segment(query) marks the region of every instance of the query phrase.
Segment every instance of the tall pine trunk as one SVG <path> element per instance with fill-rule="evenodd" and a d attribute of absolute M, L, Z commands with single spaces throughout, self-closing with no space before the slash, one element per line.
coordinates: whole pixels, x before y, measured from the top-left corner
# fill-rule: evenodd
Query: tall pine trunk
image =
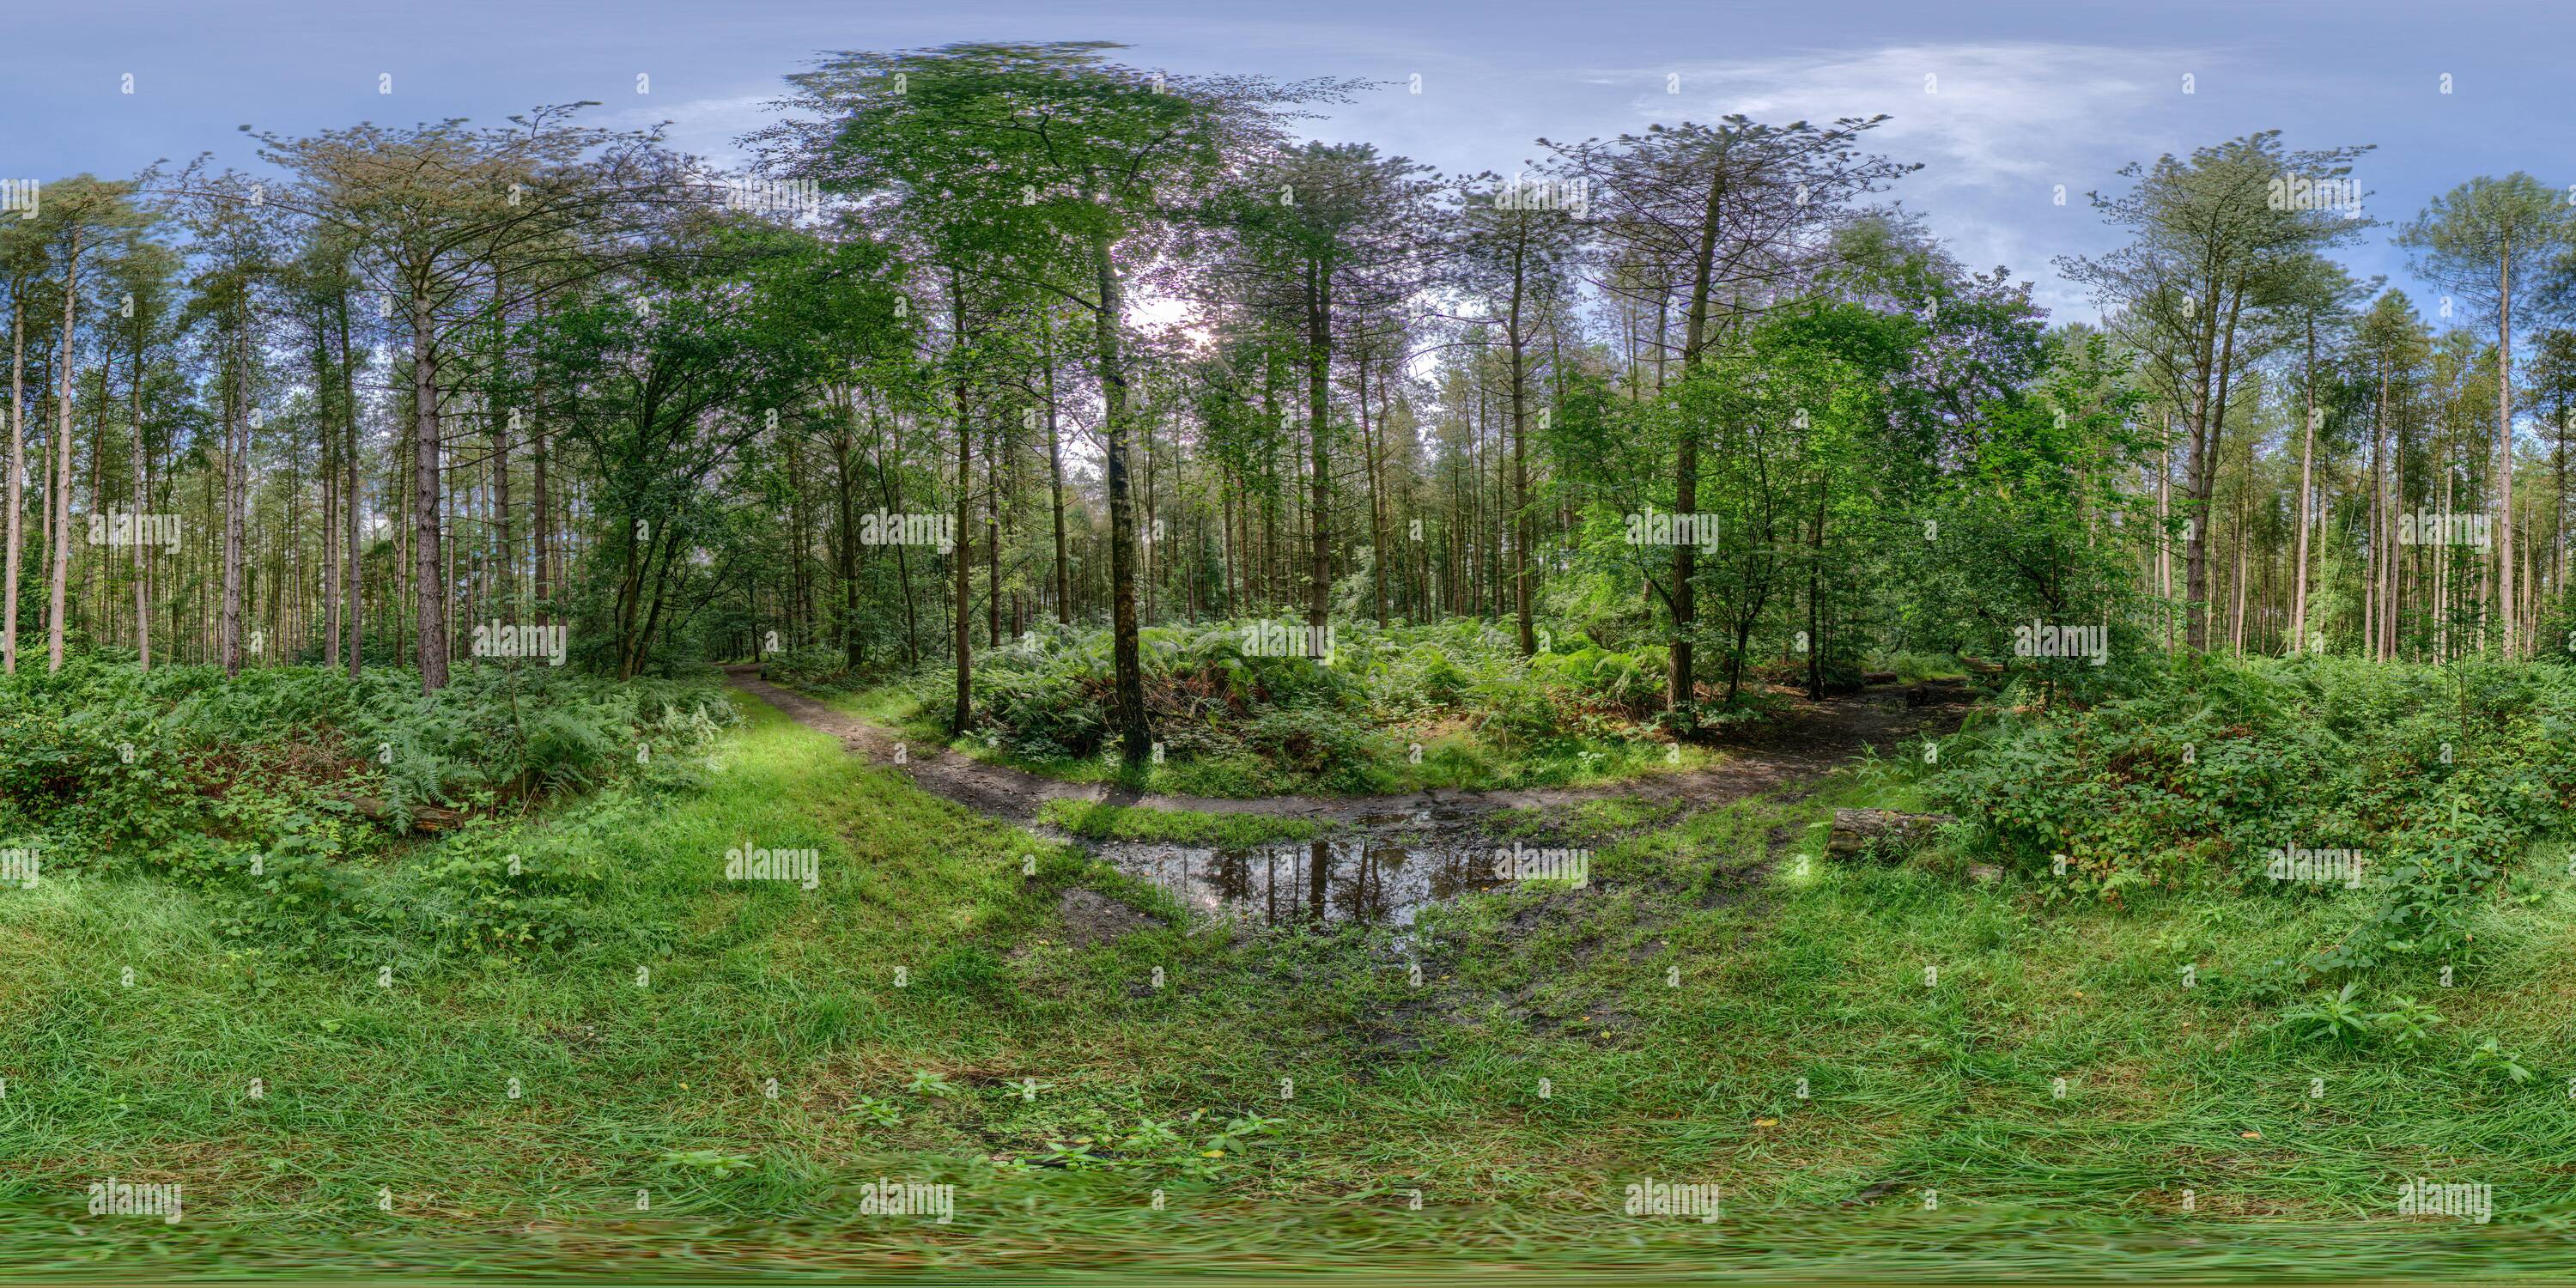
<path fill-rule="evenodd" d="M 58 671 L 63 664 L 66 597 L 68 582 L 74 387 L 74 342 L 76 330 L 77 264 L 81 249 L 81 227 L 74 225 L 66 265 L 64 314 L 58 422 L 56 482 L 48 504 L 53 514 L 53 555 L 48 624 L 48 671 Z"/>
<path fill-rule="evenodd" d="M 955 688 L 951 730 L 962 733 L 972 727 L 970 586 L 972 566 L 970 529 L 972 490 L 971 460 L 973 439 L 966 362 L 967 334 L 962 289 L 957 274 L 951 273 L 950 284 L 953 323 L 954 399 L 957 438 L 955 548 L 952 554 L 954 569 L 954 604 L 952 616 Z"/>
<path fill-rule="evenodd" d="M 13 376 L 11 406 L 12 419 L 7 482 L 6 584 L 5 625 L 0 625 L 0 666 L 14 676 L 17 660 L 19 595 L 23 552 L 23 514 L 25 471 L 24 359 L 25 355 L 24 278 L 12 282 Z"/>
<path fill-rule="evenodd" d="M 415 655 L 424 694 L 435 692 L 448 684 L 447 591 L 441 545 L 441 455 L 439 401 L 433 323 L 423 286 L 415 284 L 411 306 L 414 413 L 412 459 L 413 588 L 415 600 Z"/>

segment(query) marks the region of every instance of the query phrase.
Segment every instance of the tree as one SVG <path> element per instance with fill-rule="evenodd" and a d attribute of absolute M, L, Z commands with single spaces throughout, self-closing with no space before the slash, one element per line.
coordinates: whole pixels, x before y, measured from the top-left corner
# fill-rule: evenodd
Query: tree
<path fill-rule="evenodd" d="M 2296 555 L 2293 569 L 2289 651 L 2296 654 L 2307 649 L 2309 632 L 2310 542 L 2315 491 L 2313 464 L 2316 435 L 2323 424 L 2324 410 L 2318 406 L 2318 345 L 2321 333 L 2332 343 L 2353 323 L 2352 304 L 2378 290 L 2380 279 L 2356 283 L 2341 266 L 2313 253 L 2286 262 L 2275 284 L 2280 314 L 2304 341 L 2300 382 L 2303 400 L 2297 515 Z"/>
<path fill-rule="evenodd" d="M 24 549 L 25 421 L 26 335 L 31 303 L 30 291 L 43 275 L 43 240 L 23 219 L 0 219 L 0 265 L 5 265 L 11 309 L 12 373 L 10 415 L 10 447 L 6 488 L 6 557 L 4 623 L 0 623 L 0 667 L 14 675 L 17 663 L 19 594 Z"/>
<path fill-rule="evenodd" d="M 489 316 L 474 306 L 502 310 L 568 278 L 608 271 L 652 207 L 671 202 L 699 204 L 654 134 L 576 127 L 569 120 L 584 103 L 542 108 L 510 118 L 511 128 L 475 129 L 459 118 L 397 130 L 366 124 L 298 139 L 259 133 L 263 157 L 296 175 L 298 187 L 270 204 L 325 224 L 366 250 L 356 262 L 390 307 L 399 304 L 409 331 L 411 368 L 411 489 L 417 662 L 425 693 L 444 687 L 448 678 L 447 574 L 442 552 L 442 363 L 460 332 Z"/>
<path fill-rule="evenodd" d="M 2095 210 L 2132 236 L 2129 245 L 2101 257 L 2061 257 L 2057 264 L 2071 279 L 2087 284 L 2107 310 L 2106 325 L 2146 359 L 2157 391 L 2182 411 L 2188 438 L 2185 496 L 2195 511 L 2186 522 L 2186 597 L 2205 605 L 2209 592 L 2207 509 L 2215 494 L 2230 400 L 2241 374 L 2263 355 L 2260 339 L 2246 329 L 2274 301 L 2267 293 L 2281 264 L 2356 236 L 2359 225 L 2333 209 L 2306 209 L 2283 197 L 2285 175 L 2318 184 L 2344 184 L 2363 147 L 2286 152 L 2272 130 L 2197 149 L 2187 159 L 2165 154 L 2149 166 L 2131 162 L 2118 173 L 2134 185 L 2122 195 L 2089 194 Z M 2208 646 L 2206 616 L 2191 613 L 2186 642 L 2196 650 Z"/>
<path fill-rule="evenodd" d="M 1549 144 L 1572 174 L 1586 178 L 1605 205 L 1604 228 L 1620 289 L 1647 294 L 1658 306 L 1678 295 L 1685 313 L 1679 355 L 1685 377 L 1742 325 L 1794 291 L 1815 258 L 1811 237 L 1840 203 L 1876 191 L 1915 167 L 1861 152 L 1855 141 L 1888 118 L 1844 118 L 1822 127 L 1800 121 L 1776 127 L 1731 114 L 1714 126 L 1692 122 L 1573 145 Z M 1695 545 L 1674 542 L 1670 588 L 1654 587 L 1663 594 L 1673 622 L 1666 704 L 1686 733 L 1694 726 Z M 1688 416 L 1674 420 L 1674 511 L 1690 515 L 1698 509 L 1699 449 L 1711 426 Z"/>
<path fill-rule="evenodd" d="M 1340 82 L 1306 82 L 1283 87 L 1255 77 L 1172 77 L 1107 63 L 1105 41 L 1040 44 L 969 44 L 894 53 L 839 52 L 791 79 L 802 116 L 751 136 L 774 171 L 813 178 L 862 202 L 889 203 L 918 226 L 937 229 L 931 241 L 949 268 L 1021 281 L 1090 316 L 1092 369 L 1103 401 L 1104 475 L 1109 505 L 1116 724 L 1131 766 L 1151 752 L 1137 639 L 1136 558 L 1128 445 L 1133 426 L 1127 338 L 1130 276 L 1157 263 L 1184 215 L 1236 159 L 1271 136 L 1287 104 L 1342 93 Z"/>
<path fill-rule="evenodd" d="M 71 516 L 76 358 L 80 270 L 85 252 L 103 249 L 143 221 L 129 203 L 130 185 L 103 182 L 85 174 L 58 186 L 46 201 L 47 241 L 60 248 L 62 280 L 61 354 L 56 366 L 59 417 L 55 439 L 57 466 L 48 494 L 54 543 L 48 613 L 48 670 L 59 671 L 64 661 L 68 579 L 71 560 Z M 14 578 L 10 593 L 15 604 Z"/>
<path fill-rule="evenodd" d="M 2518 172 L 2499 179 L 2480 176 L 2433 200 L 2401 234 L 2397 243 L 2416 252 L 2414 270 L 2465 296 L 2491 314 L 2496 327 L 2497 434 L 2492 454 L 2495 597 L 2492 605 L 2502 651 L 2509 656 L 2517 652 L 2514 594 L 2512 360 L 2513 307 L 2517 282 L 2528 286 L 2540 268 L 2568 246 L 2572 220 L 2555 193 L 2530 175 Z"/>
<path fill-rule="evenodd" d="M 1433 248 L 1435 182 L 1424 177 L 1429 168 L 1403 157 L 1380 157 L 1372 145 L 1308 143 L 1259 166 L 1235 198 L 1233 220 L 1242 254 L 1235 265 L 1250 306 L 1298 336 L 1297 358 L 1305 374 L 1307 440 L 1310 458 L 1308 628 L 1319 635 L 1328 625 L 1331 582 L 1332 444 L 1336 436 L 1331 396 L 1331 372 L 1338 339 L 1353 318 L 1384 312 L 1417 291 Z"/>
<path fill-rule="evenodd" d="M 1487 315 L 1500 323 L 1508 358 L 1514 492 L 1514 582 L 1516 625 L 1523 655 L 1535 654 L 1530 563 L 1532 539 L 1527 460 L 1530 343 L 1542 296 L 1552 297 L 1563 288 L 1559 277 L 1580 242 L 1574 212 L 1564 208 L 1570 198 L 1544 177 L 1533 183 L 1516 176 L 1508 189 L 1490 172 L 1467 180 L 1460 195 L 1462 226 L 1459 245 L 1463 284 L 1480 299 Z"/>

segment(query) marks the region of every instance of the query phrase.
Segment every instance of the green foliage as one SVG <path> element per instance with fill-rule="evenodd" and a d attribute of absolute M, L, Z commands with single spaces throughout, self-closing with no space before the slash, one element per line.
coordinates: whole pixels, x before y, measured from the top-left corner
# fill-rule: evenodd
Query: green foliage
<path fill-rule="evenodd" d="M 2357 983 L 2347 982 L 2340 990 L 2322 993 L 2312 1002 L 2286 1009 L 2280 1019 L 2304 1040 L 2334 1042 L 2358 1042 L 2371 1031 L 2370 1017 L 2355 999 Z"/>
<path fill-rule="evenodd" d="M 2362 970 L 2401 958 L 2457 960 L 2474 954 L 2468 922 L 2478 896 L 2508 872 L 2509 859 L 2566 830 L 2576 793 L 2576 675 L 2563 668 L 2461 663 L 2442 668 L 2317 658 L 2292 662 L 2203 660 L 2089 709 L 2003 715 L 1944 744 L 1933 799 L 1984 825 L 1987 839 L 2008 862 L 2053 881 L 2053 855 L 2065 854 L 2078 874 L 2134 873 L 2161 887 L 2207 882 L 2287 896 L 2330 897 L 2340 882 L 2273 878 L 2270 861 L 2291 851 L 2350 851 L 2361 858 L 2373 909 L 2352 934 L 2299 962 L 2300 974 Z"/>
<path fill-rule="evenodd" d="M 1173 767 L 1162 789 L 1234 796 L 1288 790 L 1359 792 L 1399 790 L 1412 783 L 1546 782 L 1636 770 L 1665 758 L 1655 733 L 1668 654 L 1660 643 L 1615 651 L 1573 632 L 1543 626 L 1539 654 L 1524 659 L 1512 634 L 1486 622 L 1460 618 L 1422 626 L 1337 625 L 1327 656 L 1277 655 L 1282 637 L 1303 646 L 1302 620 L 1270 619 L 1144 629 L 1139 636 L 1150 722 Z M 1059 772 L 1110 752 L 1113 669 L 1108 632 L 1046 624 L 977 658 L 971 682 L 980 726 L 971 736 L 980 747 Z M 901 688 L 916 725 L 945 710 L 953 694 L 954 672 L 935 667 L 913 675 Z M 770 676 L 822 675 L 813 686 L 826 693 L 840 686 L 828 667 L 771 664 Z M 1734 716 L 1757 719 L 1765 701 L 1748 690 Z M 1486 748 L 1511 760 L 1503 766 L 1486 762 Z M 1408 754 L 1416 742 L 1425 747 L 1421 762 Z M 1454 735 L 1471 730 L 1482 746 Z"/>
<path fill-rule="evenodd" d="M 622 684 L 549 668 L 464 667 L 448 688 L 424 698 L 410 674 L 388 668 L 361 675 L 308 667 L 252 668 L 229 680 L 213 666 L 136 667 L 79 655 L 59 674 L 28 672 L 0 684 L 0 827 L 29 839 L 52 868 L 137 864 L 207 895 L 222 910 L 218 933 L 233 951 L 263 957 L 370 963 L 393 941 L 435 953 L 512 955 L 661 940 L 652 920 L 612 915 L 606 895 L 610 863 L 594 840 L 641 797 L 694 781 L 696 757 L 737 718 L 730 703 L 704 681 L 641 680 Z M 404 849 L 400 831 L 431 805 L 463 807 L 463 827 L 443 840 L 408 851 L 392 884 L 371 886 L 353 875 L 351 863 Z M 599 793 L 558 821 L 541 855 L 513 816 L 586 790 Z"/>
<path fill-rule="evenodd" d="M 398 820 L 427 804 L 489 807 L 522 804 L 632 778 L 666 779 L 734 717 L 708 682 L 645 679 L 624 683 L 542 667 L 467 666 L 445 690 L 423 697 L 409 672 L 371 669 L 359 679 L 318 667 L 253 668 L 228 681 L 214 666 L 167 666 L 145 673 L 128 664 L 78 657 L 58 675 L 23 674 L 0 683 L 0 820 L 51 833 L 64 849 L 97 852 L 148 849 L 183 833 L 204 831 L 252 844 L 289 830 L 245 802 L 272 798 L 276 808 L 330 812 L 359 797 L 384 796 Z"/>

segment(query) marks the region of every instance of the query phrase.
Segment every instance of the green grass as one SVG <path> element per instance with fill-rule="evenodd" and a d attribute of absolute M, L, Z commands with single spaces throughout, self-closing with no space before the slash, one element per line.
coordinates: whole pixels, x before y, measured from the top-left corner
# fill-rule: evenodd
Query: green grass
<path fill-rule="evenodd" d="M 1047 801 L 1039 810 L 1040 821 L 1086 839 L 1224 847 L 1243 847 L 1275 842 L 1312 840 L 1326 830 L 1314 820 L 1252 812 L 1227 813 L 1155 809 L 1059 799 Z"/>
<path fill-rule="evenodd" d="M 201 896 L 147 876 L 62 877 L 0 900 L 0 1264 L 136 1276 L 158 1266 L 831 1273 L 957 1268 L 1026 1272 L 1171 1264 L 1390 1271 L 1466 1258 L 1537 1267 L 1664 1264 L 1714 1274 L 2385 1273 L 2572 1266 L 2559 1232 L 2571 1210 L 2576 884 L 2554 866 L 2477 915 L 2486 955 L 2441 987 L 2438 962 L 2392 973 L 2368 994 L 2412 992 L 2449 1019 L 2421 1048 L 2299 1041 L 2262 997 L 2260 967 L 2341 931 L 2366 896 L 2139 895 L 2123 906 L 2053 899 L 2040 883 L 1970 884 L 1922 866 L 1839 867 L 1812 857 L 1813 826 L 1836 804 L 1905 803 L 1907 786 L 1856 775 L 1797 805 L 1749 800 L 1625 837 L 1593 854 L 1591 890 L 1510 889 L 1430 909 L 1406 942 L 1379 933 L 1211 935 L 1168 926 L 1078 950 L 1052 913 L 1060 890 L 1083 883 L 1168 915 L 1165 902 L 1063 851 L 934 801 L 753 702 L 703 788 L 648 809 L 565 814 L 620 874 L 603 896 L 636 923 L 671 927 L 664 948 L 589 942 L 555 954 L 463 960 L 408 943 L 394 979 L 231 954 Z M 2401 1177 L 2492 1184 L 2495 1226 L 2394 1217 Z M 723 851 L 744 841 L 821 849 L 820 889 L 723 882 Z M 1728 1213 L 1717 1225 L 1622 1215 L 1621 1186 L 1646 1178 L 1721 1186 Z M 186 1222 L 86 1216 L 83 1186 L 106 1177 L 185 1183 Z M 859 1186 L 878 1177 L 955 1183 L 955 1222 L 858 1215 Z M 2514 1084 L 2472 1058 L 2490 1037 L 2537 1075 Z M 395 894 L 415 851 L 368 873 Z M 1196 827 L 1152 816 L 1102 826 Z"/>
<path fill-rule="evenodd" d="M 1684 800 L 1654 801 L 1632 796 L 1608 796 L 1583 800 L 1567 808 L 1511 808 L 1488 815 L 1484 826 L 1494 833 L 1511 839 L 1555 836 L 1596 837 L 1625 833 L 1673 819 L 1691 808 Z"/>

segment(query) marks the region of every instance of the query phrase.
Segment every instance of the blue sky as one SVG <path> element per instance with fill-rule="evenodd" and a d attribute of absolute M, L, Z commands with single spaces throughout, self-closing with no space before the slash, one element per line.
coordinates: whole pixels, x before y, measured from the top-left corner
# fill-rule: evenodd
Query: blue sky
<path fill-rule="evenodd" d="M 2403 221 L 2429 197 L 2475 174 L 2525 170 L 2563 191 L 2576 181 L 2564 70 L 2576 9 L 2537 3 L 2178 3 L 2089 5 L 2077 0 L 1959 4 L 1824 0 L 1793 4 L 1344 0 L 1266 4 L 1157 0 L 1078 4 L 988 0 L 971 4 L 737 0 L 733 3 L 287 0 L 224 13 L 201 0 L 79 2 L 18 8 L 0 21 L 11 51 L 0 65 L 0 176 L 45 179 L 83 170 L 111 175 L 212 149 L 222 161 L 253 163 L 239 124 L 294 133 L 363 120 L 493 119 L 534 104 L 597 98 L 596 119 L 623 125 L 668 120 L 677 144 L 722 159 L 791 72 L 819 50 L 905 48 L 966 39 L 1110 38 L 1133 46 L 1123 61 L 1178 71 L 1357 77 L 1396 83 L 1309 124 L 1319 137 L 1368 140 L 1452 171 L 1511 171 L 1536 153 L 1534 138 L 1572 139 L 1738 110 L 1767 120 L 1889 113 L 1880 149 L 1927 166 L 1896 190 L 1972 268 L 2005 264 L 2063 318 L 2093 312 L 2049 267 L 2052 255 L 2097 252 L 2115 241 L 2081 197 L 2126 162 L 2273 127 L 2294 147 L 2377 143 L 2359 170 L 2373 217 Z M 2404 278 L 2404 257 L 2380 228 L 2346 255 L 2358 272 Z"/>

